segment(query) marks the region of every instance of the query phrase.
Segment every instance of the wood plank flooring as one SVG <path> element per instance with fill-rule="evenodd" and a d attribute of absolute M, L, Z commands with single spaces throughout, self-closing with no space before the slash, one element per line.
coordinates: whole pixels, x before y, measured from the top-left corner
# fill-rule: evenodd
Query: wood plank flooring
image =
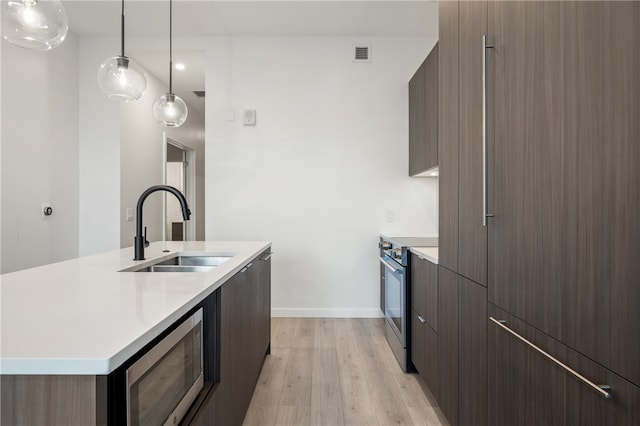
<path fill-rule="evenodd" d="M 345 425 L 379 426 L 398 425 L 447 425 L 446 420 L 430 396 L 426 396 L 416 376 L 402 372 L 385 340 L 383 319 L 272 318 L 271 354 L 267 356 L 247 414 L 244 421 L 245 426 L 293 425 L 297 426 L 316 425 L 338 426 Z"/>

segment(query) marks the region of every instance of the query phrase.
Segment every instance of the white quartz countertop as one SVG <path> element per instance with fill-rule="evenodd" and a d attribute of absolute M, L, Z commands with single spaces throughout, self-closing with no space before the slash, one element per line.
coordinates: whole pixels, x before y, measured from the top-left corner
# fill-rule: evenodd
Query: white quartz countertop
<path fill-rule="evenodd" d="M 427 260 L 437 265 L 438 263 L 438 247 L 411 247 L 410 252 L 414 253 L 419 257 L 423 259 Z"/>
<path fill-rule="evenodd" d="M 145 249 L 145 261 L 133 261 L 132 247 L 7 274 L 0 276 L 1 320 L 0 351 L 0 374 L 83 375 L 102 375 L 110 373 L 223 284 L 228 279 L 270 246 L 270 242 L 208 242 L 155 242 Z M 118 272 L 131 266 L 155 263 L 158 259 L 172 257 L 177 253 L 233 255 L 230 259 L 211 271 L 194 273 L 169 272 L 165 273 Z"/>

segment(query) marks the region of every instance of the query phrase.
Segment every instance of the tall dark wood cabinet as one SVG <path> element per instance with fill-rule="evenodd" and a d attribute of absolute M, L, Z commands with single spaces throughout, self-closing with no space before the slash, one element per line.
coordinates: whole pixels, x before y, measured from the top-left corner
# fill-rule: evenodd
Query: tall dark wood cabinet
<path fill-rule="evenodd" d="M 438 403 L 451 425 L 487 425 L 486 383 L 487 379 L 486 357 L 487 261 L 487 229 L 483 221 L 483 214 L 482 85 L 482 37 L 487 25 L 487 2 L 439 2 L 439 61 L 440 65 L 439 96 L 440 113 L 439 130 L 439 264 L 439 307 L 438 357 L 440 389 Z"/>
<path fill-rule="evenodd" d="M 413 176 L 438 166 L 438 45 L 437 43 L 409 82 L 409 175 Z"/>
<path fill-rule="evenodd" d="M 483 34 L 487 34 L 487 1 L 462 1 L 459 6 L 459 46 L 460 57 L 459 80 L 459 129 L 460 134 L 459 145 L 459 236 L 459 263 L 457 273 L 483 285 L 487 286 L 487 229 L 484 216 L 483 201 L 483 174 L 485 173 L 483 157 L 483 118 L 482 63 L 483 49 L 481 42 Z"/>
<path fill-rule="evenodd" d="M 577 10 L 577 65 L 575 69 L 578 96 L 577 107 L 578 172 L 577 199 L 577 281 L 575 328 L 577 350 L 640 386 L 640 215 L 640 67 L 640 6 L 639 2 L 601 3 L 582 4 Z"/>
<path fill-rule="evenodd" d="M 443 266 L 452 271 L 456 271 L 458 267 L 458 202 L 458 176 L 459 162 L 458 158 L 459 144 L 459 41 L 459 3 L 455 1 L 445 1 L 438 4 L 439 12 L 438 104 L 439 108 L 438 121 L 439 208 L 439 265 Z"/>
<path fill-rule="evenodd" d="M 640 383 L 640 261 L 640 225 L 636 217 L 640 207 L 640 168 L 640 126 L 637 119 L 640 112 L 640 3 L 631 2 L 490 2 L 488 16 L 490 41 L 493 46 L 489 63 L 492 101 L 489 111 L 494 138 L 491 154 L 494 173 L 490 188 L 494 218 L 489 221 L 489 298 L 508 327 L 521 331 L 527 339 L 596 384 L 611 385 L 611 399 L 605 398 L 572 375 L 490 323 L 489 366 L 489 396 L 490 420 L 496 424 L 514 424 L 516 415 L 510 407 L 524 405 L 524 411 L 538 413 L 540 419 L 532 424 L 638 424 L 640 405 L 637 387 Z M 513 381 L 522 388 L 503 402 L 505 381 Z"/>
<path fill-rule="evenodd" d="M 441 262 L 439 297 L 439 349 L 441 405 L 451 424 L 464 424 L 466 414 L 477 408 L 462 406 L 483 380 L 463 359 L 464 344 L 481 345 L 482 336 L 465 317 L 483 310 L 480 284 L 486 287 L 490 316 L 505 323 L 485 322 L 488 390 L 487 414 L 490 425 L 640 424 L 640 219 L 640 40 L 640 2 L 489 2 L 440 2 L 440 116 L 439 137 L 440 191 L 439 234 Z M 572 373 L 571 369 L 597 385 L 609 385 L 611 398 Z M 458 275 L 457 304 L 454 308 L 452 286 L 443 286 L 444 279 L 453 282 Z M 486 150 L 483 162 L 483 106 L 486 113 Z M 482 56 L 486 54 L 486 90 L 483 97 Z M 452 380 L 458 388 L 457 409 L 452 402 Z M 446 363 L 455 356 L 458 370 Z M 541 354 L 539 348 L 568 368 Z M 485 228 L 481 223 L 485 210 L 488 215 Z M 483 50 L 483 33 L 489 47 Z"/>

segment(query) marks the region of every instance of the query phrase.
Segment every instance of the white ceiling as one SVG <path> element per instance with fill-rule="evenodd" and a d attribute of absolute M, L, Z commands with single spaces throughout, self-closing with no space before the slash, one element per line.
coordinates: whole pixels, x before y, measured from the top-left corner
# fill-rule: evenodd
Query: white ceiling
<path fill-rule="evenodd" d="M 326 0 L 322 1 L 303 0 L 299 1 L 255 1 L 233 0 L 224 1 L 202 0 L 173 0 L 173 37 L 230 35 L 245 36 L 338 36 L 359 37 L 428 36 L 437 37 L 437 2 L 421 0 L 407 1 L 396 0 L 386 1 L 367 1 L 363 0 L 341 1 Z M 79 35 L 102 35 L 119 36 L 121 0 L 62 0 L 69 18 L 70 30 Z M 168 0 L 125 0 L 126 36 L 168 36 Z M 187 67 L 185 71 L 174 71 L 174 92 L 185 99 L 190 105 L 204 113 L 204 100 L 196 98 L 191 92 L 195 90 L 204 90 L 204 51 L 174 51 L 174 63 L 184 61 Z M 129 51 L 126 53 L 166 84 L 168 84 L 168 51 Z"/>

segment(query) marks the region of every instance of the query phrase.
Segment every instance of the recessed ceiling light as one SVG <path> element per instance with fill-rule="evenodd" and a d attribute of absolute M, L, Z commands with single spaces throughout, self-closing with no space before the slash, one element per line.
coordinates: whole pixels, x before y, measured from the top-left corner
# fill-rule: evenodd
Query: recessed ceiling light
<path fill-rule="evenodd" d="M 180 70 L 184 70 L 186 68 L 184 64 L 182 63 L 176 63 L 175 66 L 176 69 L 182 71 Z"/>

